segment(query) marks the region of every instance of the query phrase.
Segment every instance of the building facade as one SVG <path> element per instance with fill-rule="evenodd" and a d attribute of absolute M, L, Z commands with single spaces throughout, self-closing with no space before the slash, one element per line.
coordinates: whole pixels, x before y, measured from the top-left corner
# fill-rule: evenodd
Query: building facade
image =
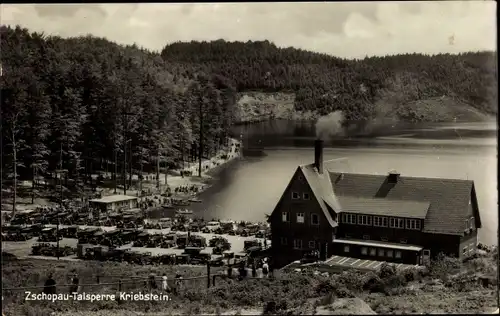
<path fill-rule="evenodd" d="M 334 173 L 324 169 L 322 159 L 322 141 L 315 141 L 315 159 L 314 164 L 299 166 L 269 219 L 272 232 L 272 252 L 276 262 L 286 264 L 303 257 L 304 253 L 313 250 L 319 250 L 321 259 L 325 259 L 333 255 L 410 264 L 423 264 L 439 253 L 455 256 L 463 259 L 475 254 L 477 242 L 477 229 L 481 227 L 478 205 L 473 181 L 448 179 L 403 177 L 395 171 L 385 175 Z"/>
<path fill-rule="evenodd" d="M 138 199 L 137 197 L 122 195 L 112 195 L 110 196 L 106 196 L 98 199 L 90 200 L 89 202 L 91 207 L 99 210 L 102 212 L 109 212 L 123 210 L 129 210 L 138 207 Z"/>

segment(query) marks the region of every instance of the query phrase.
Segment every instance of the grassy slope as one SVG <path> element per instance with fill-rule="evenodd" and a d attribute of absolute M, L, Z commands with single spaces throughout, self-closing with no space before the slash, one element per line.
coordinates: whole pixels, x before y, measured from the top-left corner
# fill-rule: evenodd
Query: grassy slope
<path fill-rule="evenodd" d="M 364 301 L 377 313 L 426 313 L 438 311 L 448 313 L 465 313 L 490 312 L 495 309 L 494 288 L 490 285 L 485 287 L 474 280 L 480 275 L 493 282 L 495 277 L 495 258 L 493 252 L 482 257 L 474 259 L 457 268 L 456 261 L 448 259 L 438 262 L 433 268 L 423 275 L 413 272 L 404 274 L 390 273 L 386 275 L 362 274 L 352 271 L 328 277 L 310 273 L 300 274 L 289 272 L 280 272 L 275 280 L 218 281 L 215 288 L 206 289 L 206 278 L 186 283 L 185 290 L 169 302 L 110 302 L 84 303 L 58 302 L 54 303 L 34 302 L 23 302 L 23 297 L 4 294 L 4 311 L 13 315 L 48 315 L 53 311 L 57 311 L 64 315 L 73 315 L 76 310 L 87 315 L 124 315 L 123 310 L 142 312 L 149 316 L 158 315 L 153 312 L 203 314 L 241 311 L 243 308 L 246 312 L 266 309 L 271 313 L 281 314 L 291 312 L 295 314 L 304 314 L 335 309 L 335 313 L 365 314 L 370 312 Z M 160 274 L 165 272 L 170 276 L 180 271 L 185 277 L 205 274 L 205 267 L 145 267 L 122 264 L 86 262 L 59 262 L 40 260 L 23 260 L 3 263 L 3 287 L 25 286 L 29 284 L 41 284 L 48 271 L 53 271 L 57 282 L 62 283 L 68 273 L 73 269 L 77 270 L 83 283 L 93 282 L 95 274 L 135 276 L 139 275 L 147 276 L 150 271 Z M 109 287 L 97 289 L 83 289 L 88 292 L 98 292 L 114 293 L 116 288 Z M 113 278 L 106 278 L 100 282 L 110 282 Z M 140 283 L 135 289 L 141 289 Z"/>

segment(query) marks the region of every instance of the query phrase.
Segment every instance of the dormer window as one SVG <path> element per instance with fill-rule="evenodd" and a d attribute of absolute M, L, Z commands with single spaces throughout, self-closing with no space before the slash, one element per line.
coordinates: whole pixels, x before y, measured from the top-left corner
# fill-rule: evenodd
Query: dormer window
<path fill-rule="evenodd" d="M 310 196 L 309 193 L 303 193 L 303 199 L 306 200 L 310 200 Z"/>
<path fill-rule="evenodd" d="M 295 200 L 300 199 L 300 194 L 297 192 L 292 192 L 292 199 Z"/>

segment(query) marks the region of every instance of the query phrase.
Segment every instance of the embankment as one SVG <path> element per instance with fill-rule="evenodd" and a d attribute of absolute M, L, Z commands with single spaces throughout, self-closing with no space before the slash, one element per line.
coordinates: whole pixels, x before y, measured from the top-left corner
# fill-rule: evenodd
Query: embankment
<path fill-rule="evenodd" d="M 410 102 L 398 101 L 396 102 L 392 99 L 382 94 L 379 99 L 373 106 L 373 117 L 368 117 L 364 120 L 371 123 L 369 124 L 363 123 L 363 128 L 373 128 L 368 126 L 374 125 L 374 127 L 388 123 L 401 122 L 415 123 L 424 122 L 452 122 L 456 121 L 481 122 L 494 119 L 492 116 L 481 112 L 469 104 L 455 98 L 445 96 L 433 98 L 428 98 Z M 287 93 L 283 92 L 269 93 L 253 91 L 251 92 L 238 93 L 236 107 L 236 120 L 237 124 L 246 124 L 275 119 L 306 120 L 316 120 L 320 115 L 316 112 L 310 111 L 304 112 L 296 110 L 295 101 L 295 93 Z"/>

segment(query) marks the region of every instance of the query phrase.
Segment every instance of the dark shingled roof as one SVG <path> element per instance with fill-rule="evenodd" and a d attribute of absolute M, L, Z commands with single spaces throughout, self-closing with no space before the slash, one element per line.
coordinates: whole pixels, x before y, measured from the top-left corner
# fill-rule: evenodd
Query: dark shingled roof
<path fill-rule="evenodd" d="M 389 183 L 387 175 L 374 175 L 330 172 L 330 176 L 334 191 L 340 201 L 346 197 L 364 198 L 369 200 L 373 199 L 430 202 L 430 206 L 425 217 L 423 231 L 429 233 L 463 235 L 464 231 L 464 222 L 468 217 L 469 200 L 474 186 L 473 181 L 467 180 L 409 177 L 399 176 L 397 183 Z"/>
<path fill-rule="evenodd" d="M 319 174 L 317 170 L 313 164 L 299 166 L 314 195 L 318 202 L 327 220 L 332 227 L 336 227 L 338 225 L 336 221 L 333 220 L 332 215 L 329 210 L 327 204 L 332 210 L 336 211 L 340 210 L 340 205 L 335 196 L 333 192 L 333 188 L 331 182 L 330 175 L 326 170 L 323 174 Z"/>
<path fill-rule="evenodd" d="M 338 196 L 343 212 L 355 213 L 379 216 L 389 216 L 409 218 L 425 219 L 430 206 L 430 202 L 408 201 L 384 199 L 351 197 L 347 196 Z"/>

